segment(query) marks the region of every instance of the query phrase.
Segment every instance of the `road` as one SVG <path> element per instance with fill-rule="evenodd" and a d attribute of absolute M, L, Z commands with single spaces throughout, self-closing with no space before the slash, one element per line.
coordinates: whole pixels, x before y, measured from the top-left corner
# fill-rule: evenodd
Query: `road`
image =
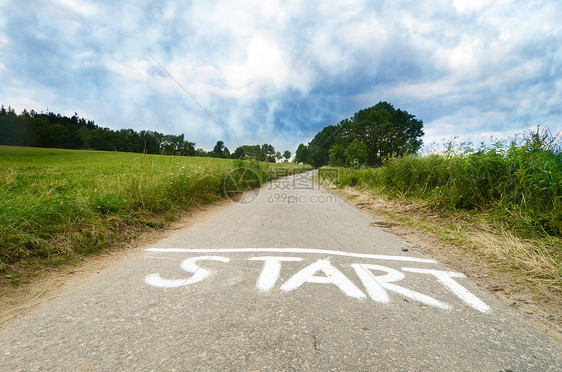
<path fill-rule="evenodd" d="M 313 370 L 512 371 L 562 371 L 562 348 L 559 344 L 520 320 L 511 309 L 471 282 L 464 275 L 420 254 L 399 238 L 371 225 L 373 219 L 330 194 L 313 182 L 310 172 L 275 181 L 189 227 L 148 247 L 135 257 L 105 269 L 64 295 L 43 304 L 29 313 L 3 324 L 0 329 L 0 370 L 56 370 L 79 371 L 102 370 Z"/>

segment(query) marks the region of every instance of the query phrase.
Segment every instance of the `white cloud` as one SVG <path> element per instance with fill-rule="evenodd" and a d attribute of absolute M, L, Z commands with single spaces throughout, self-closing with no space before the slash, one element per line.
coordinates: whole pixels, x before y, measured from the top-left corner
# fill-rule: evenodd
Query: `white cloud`
<path fill-rule="evenodd" d="M 474 11 L 478 11 L 480 10 L 490 3 L 488 0 L 454 0 L 453 2 L 458 12 Z"/>
<path fill-rule="evenodd" d="M 275 41 L 261 36 L 255 36 L 249 43 L 247 50 L 247 59 L 242 63 L 225 68 L 225 80 L 230 87 L 238 92 L 237 96 L 241 98 L 256 98 L 260 96 L 269 96 L 273 94 L 286 89 L 290 83 L 291 71 L 290 67 L 291 63 L 288 57 Z"/>
<path fill-rule="evenodd" d="M 152 78 L 151 77 L 148 72 L 149 70 L 149 62 L 145 60 L 133 60 L 123 61 L 113 60 L 109 60 L 105 62 L 105 66 L 111 71 L 120 75 L 125 78 L 140 81 L 146 81 Z"/>
<path fill-rule="evenodd" d="M 62 6 L 62 8 L 67 10 L 75 14 L 79 15 L 83 17 L 92 17 L 96 15 L 98 11 L 97 6 L 91 2 L 87 1 L 73 0 L 53 0 L 56 4 L 53 5 L 60 10 Z"/>
<path fill-rule="evenodd" d="M 3 48 L 7 48 L 10 42 L 9 38 L 8 37 L 5 33 L 0 32 L 0 47 Z"/>
<path fill-rule="evenodd" d="M 24 10 L 0 0 L 0 47 L 11 52 L 2 55 L 0 96 L 8 103 L 48 106 L 53 110 L 92 113 L 97 123 L 114 127 L 130 127 L 174 133 L 186 132 L 187 137 L 201 146 L 211 146 L 221 138 L 231 147 L 237 144 L 150 58 L 149 53 L 242 144 L 272 142 L 295 147 L 325 126 L 350 116 L 376 87 L 380 87 L 366 105 L 386 100 L 424 120 L 429 138 L 455 133 L 464 134 L 509 131 L 554 121 L 562 104 L 562 50 L 557 46 L 562 38 L 562 6 L 560 2 L 473 1 L 395 2 L 373 3 L 360 0 L 348 1 L 303 2 L 298 0 L 258 2 L 247 0 L 233 2 L 215 1 L 189 3 L 180 1 L 96 3 L 88 1 L 54 0 L 34 3 Z M 398 70 L 399 66 L 412 51 L 416 54 Z"/>

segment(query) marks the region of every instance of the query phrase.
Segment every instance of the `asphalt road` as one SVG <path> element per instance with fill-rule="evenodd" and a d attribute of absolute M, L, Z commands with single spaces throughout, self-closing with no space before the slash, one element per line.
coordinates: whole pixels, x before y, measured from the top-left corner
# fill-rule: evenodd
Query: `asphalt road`
<path fill-rule="evenodd" d="M 399 238 L 370 225 L 372 218 L 351 207 L 311 182 L 311 173 L 279 180 L 263 187 L 258 195 L 250 194 L 240 203 L 234 203 L 192 226 L 156 243 L 136 257 L 102 271 L 68 293 L 2 325 L 0 329 L 0 371 L 25 370 L 108 371 L 123 370 L 268 370 L 557 371 L 562 370 L 562 347 L 515 316 L 513 311 L 484 290 L 475 286 L 462 274 L 419 254 Z"/>

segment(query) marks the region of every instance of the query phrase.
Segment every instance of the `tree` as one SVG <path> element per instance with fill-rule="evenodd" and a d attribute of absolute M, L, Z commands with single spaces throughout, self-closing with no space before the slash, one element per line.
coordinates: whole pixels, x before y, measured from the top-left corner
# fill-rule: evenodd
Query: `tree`
<path fill-rule="evenodd" d="M 380 102 L 376 105 L 358 112 L 351 118 L 342 120 L 336 125 L 331 125 L 324 128 L 312 139 L 308 145 L 300 144 L 295 157 L 295 162 L 307 163 L 317 167 L 328 164 L 339 166 L 355 164 L 375 166 L 381 165 L 385 159 L 394 156 L 400 156 L 417 152 L 422 145 L 423 127 L 423 122 L 408 112 L 394 108 L 389 102 Z"/>
<path fill-rule="evenodd" d="M 78 136 L 81 142 L 82 143 L 80 147 L 86 149 L 90 148 L 89 147 L 89 138 L 90 132 L 87 127 L 83 126 L 80 126 L 82 127 L 78 128 Z"/>
<path fill-rule="evenodd" d="M 354 167 L 356 168 L 366 163 L 368 158 L 367 153 L 367 147 L 365 143 L 357 139 L 356 139 L 345 149 L 344 153 L 346 161 L 346 165 L 349 167 Z"/>
<path fill-rule="evenodd" d="M 259 160 L 262 161 L 270 162 L 274 163 L 276 160 L 276 152 L 273 146 L 267 143 L 261 146 L 261 155 Z"/>
<path fill-rule="evenodd" d="M 292 154 L 291 153 L 289 150 L 285 150 L 283 154 L 283 158 L 285 159 L 285 162 L 288 162 Z"/>
<path fill-rule="evenodd" d="M 195 144 L 194 142 L 184 141 L 180 146 L 178 149 L 179 153 L 179 155 L 184 156 L 194 156 L 196 152 L 195 148 Z"/>
<path fill-rule="evenodd" d="M 159 153 L 160 147 L 160 141 L 159 136 L 156 135 L 156 132 L 150 131 L 141 131 L 139 135 L 139 144 L 142 149 L 140 152 L 147 154 L 155 154 Z"/>
<path fill-rule="evenodd" d="M 329 165 L 334 166 L 338 166 L 342 167 L 346 165 L 346 160 L 345 149 L 343 145 L 337 144 L 333 146 L 332 146 L 329 151 Z"/>
<path fill-rule="evenodd" d="M 392 156 L 402 156 L 406 154 L 417 152 L 422 144 L 421 136 L 423 136 L 423 122 L 407 112 L 399 109 L 397 111 L 392 105 L 387 102 L 380 102 L 372 107 L 362 110 L 355 114 L 351 122 L 351 138 L 363 141 L 367 147 L 368 161 L 369 164 L 375 166 L 381 165 L 385 158 Z"/>
<path fill-rule="evenodd" d="M 197 148 L 195 151 L 194 156 L 203 157 L 207 157 L 210 155 L 205 150 L 201 148 Z"/>
<path fill-rule="evenodd" d="M 246 159 L 251 158 L 257 160 L 262 160 L 261 147 L 260 145 L 242 145 L 235 149 L 235 151 L 231 154 L 231 158 L 236 159 Z"/>
<path fill-rule="evenodd" d="M 37 114 L 37 111 L 24 109 L 21 114 L 17 115 L 10 105 L 7 110 L 2 104 L 0 110 L 0 144 L 24 146 L 68 148 L 76 149 L 83 148 L 89 148 L 108 151 L 120 151 L 155 154 L 195 155 L 195 143 L 185 140 L 184 134 L 178 135 L 167 135 L 153 131 L 142 131 L 138 133 L 132 129 L 122 129 L 115 131 L 111 129 L 99 127 L 93 122 L 79 117 L 76 112 L 72 117 L 63 116 L 50 112 Z M 230 156 L 228 149 L 223 148 L 224 156 Z"/>
<path fill-rule="evenodd" d="M 225 149 L 224 142 L 222 141 L 217 141 L 216 145 L 215 146 L 212 151 L 212 156 L 218 158 L 223 158 L 225 157 L 224 152 L 224 147 Z"/>
<path fill-rule="evenodd" d="M 245 146 L 240 146 L 236 148 L 234 152 L 231 153 L 231 158 L 236 159 L 244 159 L 246 155 L 246 153 Z"/>
<path fill-rule="evenodd" d="M 340 130 L 338 126 L 331 125 L 322 129 L 312 140 L 309 145 L 308 161 L 305 162 L 312 165 L 315 167 L 319 167 L 328 164 L 329 160 L 329 150 L 335 143 Z"/>
<path fill-rule="evenodd" d="M 303 144 L 300 144 L 297 149 L 295 156 L 294 162 L 297 163 L 308 164 L 309 154 L 309 147 Z"/>

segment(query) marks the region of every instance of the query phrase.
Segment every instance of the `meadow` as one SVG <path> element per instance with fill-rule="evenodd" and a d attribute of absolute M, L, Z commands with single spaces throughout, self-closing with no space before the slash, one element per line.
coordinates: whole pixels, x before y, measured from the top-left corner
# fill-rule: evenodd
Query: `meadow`
<path fill-rule="evenodd" d="M 216 201 L 233 192 L 242 192 L 251 187 L 257 187 L 270 179 L 290 173 L 310 169 L 287 163 L 274 164 L 239 160 L 113 152 L 49 149 L 0 146 L 0 271 L 11 272 L 32 263 L 55 263 L 77 254 L 87 254 L 130 239 L 146 227 L 161 228 L 191 208 Z"/>

